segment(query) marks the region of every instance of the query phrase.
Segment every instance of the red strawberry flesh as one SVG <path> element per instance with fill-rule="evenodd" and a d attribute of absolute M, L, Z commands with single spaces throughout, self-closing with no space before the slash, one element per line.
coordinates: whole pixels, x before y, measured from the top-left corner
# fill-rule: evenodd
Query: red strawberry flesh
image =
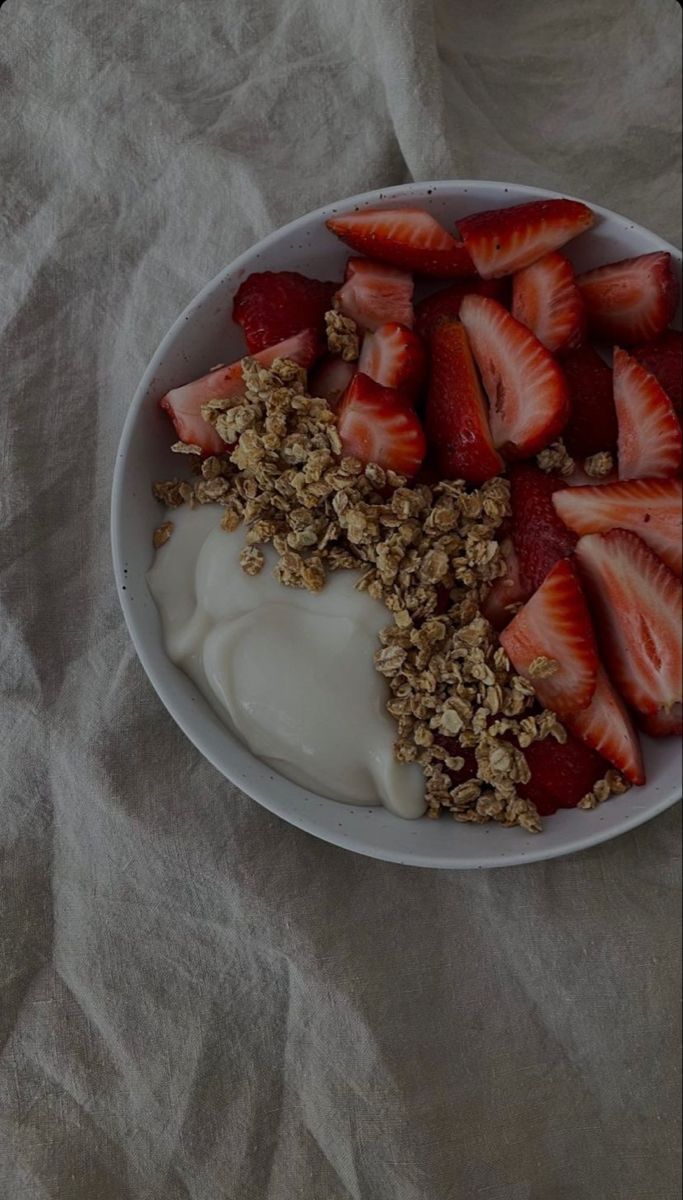
<path fill-rule="evenodd" d="M 676 574 L 681 575 L 683 563 L 683 485 L 680 480 L 645 479 L 569 488 L 557 491 L 552 497 L 552 502 L 558 515 L 568 528 L 578 535 L 607 532 L 616 528 L 625 529 L 637 534 Z"/>
<path fill-rule="evenodd" d="M 560 353 L 580 345 L 585 331 L 585 317 L 582 297 L 576 284 L 573 267 L 565 257 L 557 252 L 552 252 L 514 275 L 513 288 L 512 315 L 533 332 L 546 349 L 554 353 Z"/>
<path fill-rule="evenodd" d="M 612 685 L 602 665 L 597 674 L 596 690 L 587 709 L 563 717 L 568 729 L 624 774 L 631 783 L 638 785 L 645 783 L 645 773 L 639 738 L 623 701 Z"/>
<path fill-rule="evenodd" d="M 589 794 L 598 780 L 604 776 L 609 765 L 598 753 L 570 734 L 563 745 L 550 739 L 532 743 L 525 751 L 525 757 L 532 776 L 528 783 L 517 785 L 519 793 L 525 798 L 532 801 L 542 816 L 551 815 L 560 809 L 575 808 L 584 796 Z"/>
<path fill-rule="evenodd" d="M 426 373 L 426 354 L 421 338 L 410 329 L 393 321 L 379 327 L 375 332 L 366 334 L 357 368 L 383 386 L 390 387 L 412 396 L 418 393 L 424 381 Z"/>
<path fill-rule="evenodd" d="M 458 223 L 459 232 L 479 274 L 485 278 L 495 278 L 519 271 L 591 227 L 595 218 L 590 208 L 581 202 L 564 199 L 549 199 L 522 204 L 504 209 L 481 212 L 462 219 Z"/>
<path fill-rule="evenodd" d="M 519 464 L 510 471 L 512 526 L 512 538 L 519 562 L 519 568 L 522 584 L 531 592 L 540 587 L 549 572 L 558 561 L 569 556 L 576 546 L 577 536 L 567 528 L 556 512 L 553 502 L 553 496 L 566 488 L 561 481 L 528 464 Z"/>
<path fill-rule="evenodd" d="M 328 228 L 356 252 L 408 271 L 441 277 L 469 275 L 475 274 L 471 259 L 463 244 L 457 240 L 428 213 L 420 209 L 406 208 L 402 209 L 367 209 L 330 218 L 326 223 Z"/>
<path fill-rule="evenodd" d="M 683 334 L 678 330 L 667 330 L 658 339 L 633 349 L 633 356 L 656 378 L 667 394 L 680 420 L 683 407 Z"/>
<path fill-rule="evenodd" d="M 665 330 L 675 314 L 679 295 L 679 284 L 668 252 L 656 252 L 604 265 L 579 276 L 577 282 L 583 297 L 590 330 L 597 336 L 622 345 L 631 345 L 654 339 Z"/>
<path fill-rule="evenodd" d="M 655 377 L 623 349 L 616 348 L 614 354 L 614 398 L 618 424 L 618 455 L 620 480 L 650 477 L 673 477 L 680 472 L 683 459 L 683 434 L 670 399 Z"/>
<path fill-rule="evenodd" d="M 356 458 L 365 463 L 375 463 L 382 467 L 410 477 L 416 474 L 425 456 L 426 442 L 422 427 L 408 400 L 393 390 L 383 387 L 359 372 L 355 375 L 341 401 L 338 412 L 338 429 L 345 454 Z"/>
<path fill-rule="evenodd" d="M 507 306 L 509 300 L 509 280 L 488 280 L 470 279 L 461 281 L 446 288 L 431 294 L 420 301 L 415 307 L 415 330 L 427 343 L 434 328 L 443 317 L 458 318 L 464 295 L 473 294 L 487 296 Z"/>
<path fill-rule="evenodd" d="M 393 267 L 367 259 L 349 259 L 345 283 L 335 295 L 335 304 L 343 314 L 353 319 L 362 331 L 373 331 L 388 323 L 393 322 L 412 328 L 414 321 L 412 301 L 414 287 L 412 275 Z"/>
<path fill-rule="evenodd" d="M 463 479 L 472 484 L 479 485 L 503 472 L 504 463 L 492 444 L 485 401 L 472 357 L 464 327 L 458 321 L 445 319 L 434 331 L 431 341 L 431 372 L 426 414 L 427 434 L 443 477 L 450 479 Z"/>
<path fill-rule="evenodd" d="M 339 284 L 309 278 L 295 271 L 252 273 L 241 285 L 235 296 L 233 304 L 233 319 L 242 326 L 250 354 L 256 353 L 309 328 L 315 329 L 322 337 L 324 313 L 332 307 L 332 298 Z"/>
<path fill-rule="evenodd" d="M 562 436 L 569 454 L 576 458 L 584 458 L 600 452 L 616 450 L 617 436 L 617 421 L 613 395 L 612 371 L 593 347 L 586 344 L 563 355 L 562 366 L 569 391 L 569 417 Z"/>

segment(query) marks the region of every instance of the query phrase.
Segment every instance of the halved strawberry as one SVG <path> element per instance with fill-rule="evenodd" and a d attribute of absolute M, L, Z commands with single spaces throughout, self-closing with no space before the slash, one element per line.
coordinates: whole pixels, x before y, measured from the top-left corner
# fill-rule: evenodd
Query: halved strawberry
<path fill-rule="evenodd" d="M 555 494 L 566 489 L 565 483 L 529 464 L 519 464 L 512 468 L 510 475 L 510 493 L 512 538 L 519 563 L 520 578 L 529 595 L 538 588 L 558 561 L 571 555 L 577 542 L 577 536 L 568 530 L 555 511 L 553 500 Z"/>
<path fill-rule="evenodd" d="M 354 376 L 340 404 L 338 412 L 338 427 L 345 454 L 356 458 L 365 463 L 371 462 L 409 477 L 416 473 L 425 457 L 426 441 L 422 426 L 409 401 L 391 389 L 385 388 L 359 372 Z"/>
<path fill-rule="evenodd" d="M 599 754 L 570 733 L 565 744 L 559 744 L 553 738 L 532 743 L 523 753 L 531 773 L 528 783 L 516 785 L 521 796 L 534 802 L 540 815 L 551 815 L 560 809 L 575 808 L 582 798 L 591 792 L 596 782 L 605 775 L 609 765 Z"/>
<path fill-rule="evenodd" d="M 423 344 L 419 336 L 406 326 L 392 322 L 381 326 L 373 333 L 367 333 L 364 339 L 358 366 L 360 371 L 384 386 L 393 388 L 413 397 L 419 392 L 426 375 L 426 356 Z"/>
<path fill-rule="evenodd" d="M 656 337 L 666 329 L 673 317 L 678 303 L 679 285 L 672 265 L 670 253 L 656 252 L 604 265 L 579 276 L 577 282 L 582 294 L 590 328 L 593 333 L 610 341 L 626 345 L 636 344 Z"/>
<path fill-rule="evenodd" d="M 432 331 L 443 317 L 458 318 L 464 296 L 470 294 L 484 295 L 499 301 L 502 305 L 508 305 L 510 297 L 509 279 L 483 280 L 476 278 L 462 280 L 424 298 L 415 307 L 415 331 L 428 343 Z"/>
<path fill-rule="evenodd" d="M 517 459 L 531 456 L 546 446 L 562 431 L 567 419 L 569 408 L 567 385 L 563 373 L 555 360 L 532 333 L 517 321 L 494 299 L 468 294 L 461 303 L 460 318 L 467 330 L 472 351 L 479 367 L 490 404 L 490 421 L 494 445 L 508 458 Z"/>
<path fill-rule="evenodd" d="M 240 286 L 233 300 L 233 320 L 242 326 L 250 354 L 258 352 L 290 337 L 305 329 L 314 329 L 322 335 L 324 313 L 332 307 L 332 298 L 339 284 L 309 278 L 295 271 L 252 273 Z"/>
<path fill-rule="evenodd" d="M 579 535 L 606 532 L 616 528 L 626 529 L 637 534 L 676 574 L 681 575 L 683 563 L 683 485 L 680 480 L 666 479 L 640 479 L 597 485 L 567 488 L 557 492 L 551 497 L 555 510 L 567 527 Z"/>
<path fill-rule="evenodd" d="M 461 276 L 475 274 L 471 259 L 464 246 L 442 227 L 436 219 L 423 210 L 414 208 L 386 209 L 370 209 L 343 214 L 326 220 L 327 227 L 357 253 L 397 266 L 405 270 L 441 277 Z"/>
<path fill-rule="evenodd" d="M 335 410 L 347 387 L 356 373 L 359 365 L 355 362 L 348 362 L 337 355 L 328 355 L 317 365 L 311 374 L 309 383 L 311 396 L 326 398 L 330 406 Z"/>
<path fill-rule="evenodd" d="M 636 534 L 623 530 L 615 530 L 608 533 L 586 535 L 579 541 L 576 552 L 591 605 L 595 614 L 607 668 L 627 702 L 642 713 L 653 713 L 662 708 L 669 709 L 680 701 L 683 682 L 683 650 L 681 644 L 681 582 Z"/>
<path fill-rule="evenodd" d="M 590 228 L 595 218 L 590 208 L 581 202 L 565 199 L 549 199 L 517 205 L 510 208 L 480 212 L 462 219 L 458 223 L 459 232 L 479 274 L 485 278 L 499 277 L 521 270 L 546 254 L 559 248 L 573 238 Z"/>
<path fill-rule="evenodd" d="M 598 669 L 595 693 L 588 707 L 574 714 L 565 715 L 564 720 L 569 730 L 620 770 L 631 783 L 640 785 L 646 782 L 642 753 L 638 736 L 625 705 L 611 683 L 601 664 Z"/>
<path fill-rule="evenodd" d="M 431 340 L 431 371 L 426 413 L 426 425 L 428 438 L 443 477 L 451 479 L 463 479 L 470 483 L 479 485 L 503 472 L 504 463 L 492 444 L 485 402 L 464 328 L 458 321 L 445 319 L 434 331 Z"/>
<path fill-rule="evenodd" d="M 683 459 L 683 434 L 669 397 L 653 375 L 621 348 L 616 348 L 614 354 L 614 399 L 618 422 L 618 462 L 620 479 L 675 476 L 680 470 Z"/>
<path fill-rule="evenodd" d="M 568 352 L 563 356 L 562 365 L 569 391 L 569 417 L 563 433 L 563 440 L 570 455 L 577 458 L 584 458 L 602 451 L 615 451 L 617 441 L 617 422 L 613 394 L 612 371 L 593 347 L 588 343 Z"/>
<path fill-rule="evenodd" d="M 592 623 L 575 568 L 568 559 L 556 564 L 540 587 L 499 636 L 501 643 L 517 672 L 530 680 L 540 702 L 561 716 L 587 708 L 596 689 L 598 660 Z M 536 674 L 534 664 L 538 659 L 548 659 L 555 664 L 554 674 Z"/>
<path fill-rule="evenodd" d="M 574 270 L 567 258 L 557 252 L 552 252 L 515 274 L 513 281 L 512 315 L 533 332 L 546 349 L 554 353 L 559 353 L 578 346 L 583 339 L 585 328 L 585 315 L 581 294 L 576 284 Z"/>
<path fill-rule="evenodd" d="M 500 553 L 505 566 L 505 574 L 497 578 L 491 586 L 482 604 L 482 613 L 496 631 L 501 631 L 511 621 L 518 606 L 529 599 L 530 592 L 521 577 L 519 561 L 511 537 L 505 537 L 500 544 Z"/>
<path fill-rule="evenodd" d="M 398 269 L 367 259 L 354 258 L 348 261 L 345 282 L 335 297 L 335 305 L 340 311 L 354 320 L 363 331 L 374 331 L 384 324 L 395 322 L 412 329 L 414 322 L 412 299 L 414 287 L 412 276 Z"/>
<path fill-rule="evenodd" d="M 201 416 L 201 406 L 212 399 L 226 398 L 243 393 L 242 360 L 220 367 L 200 378 L 185 385 L 171 390 L 159 400 L 159 404 L 168 414 L 174 426 L 179 439 L 185 443 L 199 445 L 205 454 L 217 454 L 225 450 L 226 446 L 213 427 Z M 318 354 L 319 342 L 317 333 L 312 330 L 306 330 L 253 356 L 264 366 L 269 366 L 278 358 L 289 358 L 307 369 Z"/>
<path fill-rule="evenodd" d="M 633 350 L 633 355 L 658 381 L 669 397 L 680 420 L 683 409 L 683 333 L 678 330 L 667 330 L 657 339 Z"/>
<path fill-rule="evenodd" d="M 683 733 L 683 704 L 678 703 L 667 709 L 661 709 L 654 713 L 640 716 L 639 721 L 642 729 L 650 736 L 656 738 L 671 736 L 681 737 Z"/>

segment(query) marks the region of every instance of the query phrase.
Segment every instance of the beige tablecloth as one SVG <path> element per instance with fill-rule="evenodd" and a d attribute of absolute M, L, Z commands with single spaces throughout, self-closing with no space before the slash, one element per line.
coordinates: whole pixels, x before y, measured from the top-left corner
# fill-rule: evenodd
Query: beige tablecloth
<path fill-rule="evenodd" d="M 112 463 L 127 405 L 148 358 L 177 312 L 217 269 L 263 234 L 323 201 L 382 184 L 446 176 L 505 178 L 565 189 L 630 214 L 669 239 L 679 239 L 680 8 L 671 0 L 129 0 L 9 0 L 0 10 L 0 526 L 2 707 L 0 711 L 0 1197 L 4 1200 L 670 1200 L 678 1194 L 678 810 L 617 841 L 569 860 L 489 874 L 430 873 L 358 858 L 295 831 L 231 788 L 195 751 L 165 713 L 138 665 L 119 612 L 111 573 L 107 525 Z"/>

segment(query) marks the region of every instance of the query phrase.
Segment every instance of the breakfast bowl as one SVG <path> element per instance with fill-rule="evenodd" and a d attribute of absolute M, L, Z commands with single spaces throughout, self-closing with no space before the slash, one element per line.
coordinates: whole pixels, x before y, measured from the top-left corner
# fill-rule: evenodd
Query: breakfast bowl
<path fill-rule="evenodd" d="M 403 185 L 348 198 L 301 217 L 263 239 L 214 277 L 176 320 L 151 360 L 128 411 L 116 459 L 112 493 L 112 545 L 116 585 L 125 620 L 139 658 L 162 703 L 196 748 L 224 777 L 258 803 L 295 826 L 336 845 L 371 857 L 418 866 L 458 869 L 517 865 L 564 855 L 598 844 L 646 822 L 676 802 L 681 796 L 681 752 L 679 739 L 642 739 L 648 782 L 589 811 L 561 810 L 546 819 L 541 834 L 495 824 L 462 824 L 443 816 L 440 820 L 403 820 L 382 807 L 340 803 L 295 784 L 250 752 L 215 712 L 189 677 L 170 660 L 164 645 L 160 616 L 146 579 L 154 559 L 152 535 L 160 520 L 160 509 L 151 489 L 154 483 L 175 473 L 169 448 L 168 423 L 157 402 L 170 390 L 207 373 L 216 363 L 232 362 L 245 354 L 242 332 L 232 320 L 233 297 L 242 282 L 253 272 L 289 270 L 328 280 L 342 277 L 349 250 L 324 224 L 338 213 L 372 208 L 421 207 L 448 228 L 471 213 L 557 197 L 557 193 L 522 185 L 483 181 L 440 181 Z M 592 204 L 596 224 L 563 251 L 580 272 L 605 263 L 658 251 L 668 251 L 680 276 L 681 254 L 656 235 L 613 212 Z"/>

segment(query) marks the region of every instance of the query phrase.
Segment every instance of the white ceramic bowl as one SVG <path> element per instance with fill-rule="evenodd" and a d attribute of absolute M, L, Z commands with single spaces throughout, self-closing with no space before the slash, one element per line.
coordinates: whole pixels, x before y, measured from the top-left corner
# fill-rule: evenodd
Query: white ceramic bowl
<path fill-rule="evenodd" d="M 532 836 L 519 829 L 458 824 L 449 819 L 404 821 L 379 808 L 346 806 L 308 792 L 280 776 L 256 758 L 225 728 L 189 679 L 165 655 L 157 610 L 146 585 L 145 575 L 152 562 L 152 532 L 159 521 L 160 509 L 151 492 L 152 481 L 172 475 L 178 467 L 169 450 L 169 425 L 155 402 L 169 389 L 202 375 L 215 363 L 235 360 L 245 351 L 241 330 L 231 322 L 232 298 L 242 279 L 253 271 L 293 269 L 322 278 L 340 278 L 349 250 L 325 229 L 325 219 L 338 211 L 371 206 L 420 205 L 448 226 L 467 213 L 558 195 L 542 189 L 487 181 L 449 181 L 406 185 L 352 197 L 304 216 L 265 238 L 218 274 L 189 305 L 163 339 L 140 384 L 128 414 L 117 455 L 112 496 L 112 534 L 115 575 L 121 605 L 137 653 L 162 702 L 195 746 L 223 775 L 272 812 L 312 834 L 343 847 L 381 859 L 438 868 L 478 868 L 513 865 L 563 855 L 602 842 L 640 824 L 671 806 L 681 796 L 681 753 L 675 742 L 643 740 L 649 783 L 590 812 L 564 811 L 546 820 L 544 833 Z M 608 210 L 592 205 L 597 217 L 594 229 L 569 245 L 566 251 L 580 270 L 620 258 L 658 250 L 669 250 L 680 269 L 681 253 L 651 232 Z"/>

